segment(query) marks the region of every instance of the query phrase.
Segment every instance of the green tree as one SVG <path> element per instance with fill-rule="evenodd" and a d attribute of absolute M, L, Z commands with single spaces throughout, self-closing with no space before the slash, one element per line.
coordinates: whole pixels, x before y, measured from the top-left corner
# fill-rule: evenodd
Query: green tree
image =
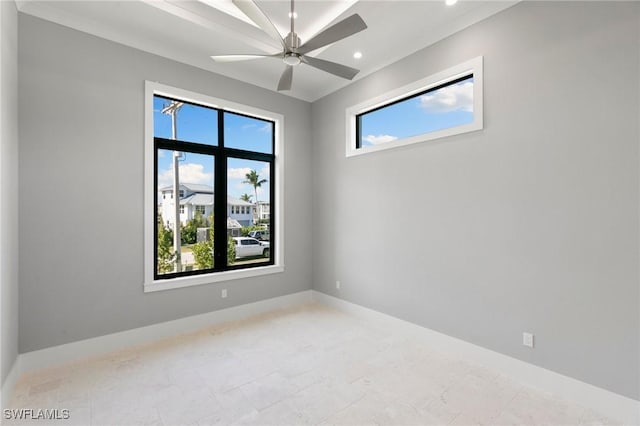
<path fill-rule="evenodd" d="M 189 220 L 185 225 L 181 227 L 181 244 L 192 244 L 196 243 L 197 239 L 197 229 L 202 228 L 207 226 L 207 221 L 201 212 L 196 210 L 195 214 L 193 219 Z"/>
<path fill-rule="evenodd" d="M 172 272 L 175 266 L 175 252 L 173 249 L 173 234 L 171 230 L 164 226 L 164 223 L 161 215 L 158 215 L 157 232 L 157 273 L 165 273 Z"/>
<path fill-rule="evenodd" d="M 231 266 L 234 262 L 235 264 L 236 253 L 235 246 L 235 242 L 230 235 L 228 235 L 227 240 L 227 264 Z"/>
<path fill-rule="evenodd" d="M 197 269 L 209 269 L 213 267 L 213 246 L 212 241 L 204 241 L 196 243 L 192 248 L 192 251 Z"/>
<path fill-rule="evenodd" d="M 250 203 L 253 196 L 245 193 L 246 194 L 242 194 L 240 198 L 243 201 L 248 202 Z"/>
<path fill-rule="evenodd" d="M 213 215 L 210 216 L 209 236 L 209 240 L 196 243 L 192 248 L 192 250 L 196 266 L 199 269 L 209 269 L 214 267 L 213 252 L 215 238 L 213 224 L 214 224 Z M 227 264 L 230 265 L 235 262 L 235 244 L 231 236 L 227 236 Z"/>
<path fill-rule="evenodd" d="M 256 230 L 263 230 L 264 228 L 265 227 L 254 225 L 249 225 L 251 226 L 242 227 L 241 230 L 241 235 L 245 237 L 247 237 L 249 233 L 250 232 Z"/>
<path fill-rule="evenodd" d="M 261 187 L 263 183 L 265 183 L 268 181 L 265 179 L 260 179 L 260 177 L 256 171 L 257 170 L 251 170 L 250 172 L 245 175 L 246 176 L 246 180 L 241 183 L 249 184 L 253 186 L 255 195 L 256 203 L 258 202 L 257 192 L 257 188 Z"/>

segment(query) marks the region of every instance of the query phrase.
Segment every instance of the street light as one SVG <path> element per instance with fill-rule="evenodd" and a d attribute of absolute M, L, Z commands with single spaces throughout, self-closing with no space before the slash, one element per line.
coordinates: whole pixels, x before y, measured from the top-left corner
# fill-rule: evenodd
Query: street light
<path fill-rule="evenodd" d="M 181 272 L 182 268 L 181 261 L 181 250 L 180 245 L 181 241 L 180 230 L 180 207 L 179 184 L 179 161 L 181 157 L 181 153 L 178 151 L 173 151 L 173 176 L 174 174 L 173 184 L 174 208 L 175 206 L 174 217 L 173 243 L 176 256 L 176 272 Z M 172 120 L 172 139 L 177 140 L 177 122 L 176 118 L 178 110 L 185 104 L 183 102 L 171 101 L 171 103 L 163 108 L 161 112 L 164 114 L 170 115 Z"/>

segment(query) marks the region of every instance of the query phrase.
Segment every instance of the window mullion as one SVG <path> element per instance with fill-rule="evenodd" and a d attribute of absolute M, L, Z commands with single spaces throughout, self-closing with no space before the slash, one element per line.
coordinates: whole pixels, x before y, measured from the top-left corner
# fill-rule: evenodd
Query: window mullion
<path fill-rule="evenodd" d="M 227 269 L 227 174 L 227 158 L 224 148 L 224 114 L 222 110 L 218 110 L 218 143 L 222 148 L 215 158 L 214 198 L 214 265 L 216 270 Z"/>

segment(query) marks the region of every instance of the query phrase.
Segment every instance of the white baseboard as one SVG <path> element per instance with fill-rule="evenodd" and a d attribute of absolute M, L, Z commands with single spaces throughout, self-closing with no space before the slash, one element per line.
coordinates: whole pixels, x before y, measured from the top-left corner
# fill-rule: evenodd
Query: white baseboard
<path fill-rule="evenodd" d="M 279 309 L 291 307 L 312 301 L 312 294 L 310 290 L 219 310 L 207 313 L 152 325 L 61 345 L 25 353 L 19 355 L 19 376 L 25 373 L 70 362 L 88 357 L 102 354 L 132 346 L 146 343 L 192 331 L 229 321 L 237 320 Z"/>
<path fill-rule="evenodd" d="M 13 394 L 14 389 L 21 372 L 20 357 L 18 356 L 14 362 L 12 367 L 1 387 L 0 410 L 0 415 L 6 407 L 8 407 Z"/>
<path fill-rule="evenodd" d="M 455 353 L 477 363 L 497 370 L 523 383 L 553 394 L 563 399 L 592 409 L 612 419 L 631 425 L 640 425 L 640 401 L 635 400 L 575 379 L 476 345 L 415 324 L 317 291 L 312 290 L 313 300 L 361 318 L 391 327 L 397 332 L 419 339 L 428 341 L 442 351 Z"/>
<path fill-rule="evenodd" d="M 485 366 L 496 369 L 524 383 L 554 394 L 564 399 L 593 409 L 615 420 L 634 425 L 640 424 L 640 402 L 609 391 L 470 343 L 350 302 L 312 290 L 305 291 L 189 317 L 48 348 L 19 355 L 2 386 L 2 408 L 7 406 L 18 378 L 25 373 L 145 343 L 233 320 L 237 320 L 263 313 L 315 301 L 370 321 L 376 321 L 406 335 L 428 341 L 442 350 L 456 353 Z"/>

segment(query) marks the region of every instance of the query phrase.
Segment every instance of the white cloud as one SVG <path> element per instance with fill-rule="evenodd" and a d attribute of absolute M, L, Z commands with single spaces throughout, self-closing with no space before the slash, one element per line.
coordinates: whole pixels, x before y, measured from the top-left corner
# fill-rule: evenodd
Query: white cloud
<path fill-rule="evenodd" d="M 252 168 L 246 167 L 243 168 L 232 168 L 228 169 L 228 178 L 233 179 L 246 179 L 246 174 L 250 173 Z"/>
<path fill-rule="evenodd" d="M 179 172 L 180 183 L 204 184 L 212 186 L 213 182 L 213 173 L 208 173 L 204 171 L 204 167 L 202 164 L 192 163 L 186 163 L 181 165 L 180 163 Z M 173 169 L 171 167 L 158 174 L 158 184 L 160 188 L 172 185 L 173 183 Z"/>
<path fill-rule="evenodd" d="M 368 135 L 363 138 L 363 139 L 368 142 L 374 145 L 390 142 L 394 140 L 399 139 L 395 136 L 389 135 Z"/>
<path fill-rule="evenodd" d="M 420 107 L 431 113 L 443 113 L 455 111 L 460 111 L 473 112 L 473 83 L 467 82 L 445 87 L 420 97 Z"/>
<path fill-rule="evenodd" d="M 272 123 L 268 122 L 263 125 L 259 126 L 259 125 L 255 123 L 251 123 L 245 124 L 241 126 L 241 129 L 245 131 L 252 129 L 255 129 L 260 132 L 270 132 L 272 128 Z"/>

